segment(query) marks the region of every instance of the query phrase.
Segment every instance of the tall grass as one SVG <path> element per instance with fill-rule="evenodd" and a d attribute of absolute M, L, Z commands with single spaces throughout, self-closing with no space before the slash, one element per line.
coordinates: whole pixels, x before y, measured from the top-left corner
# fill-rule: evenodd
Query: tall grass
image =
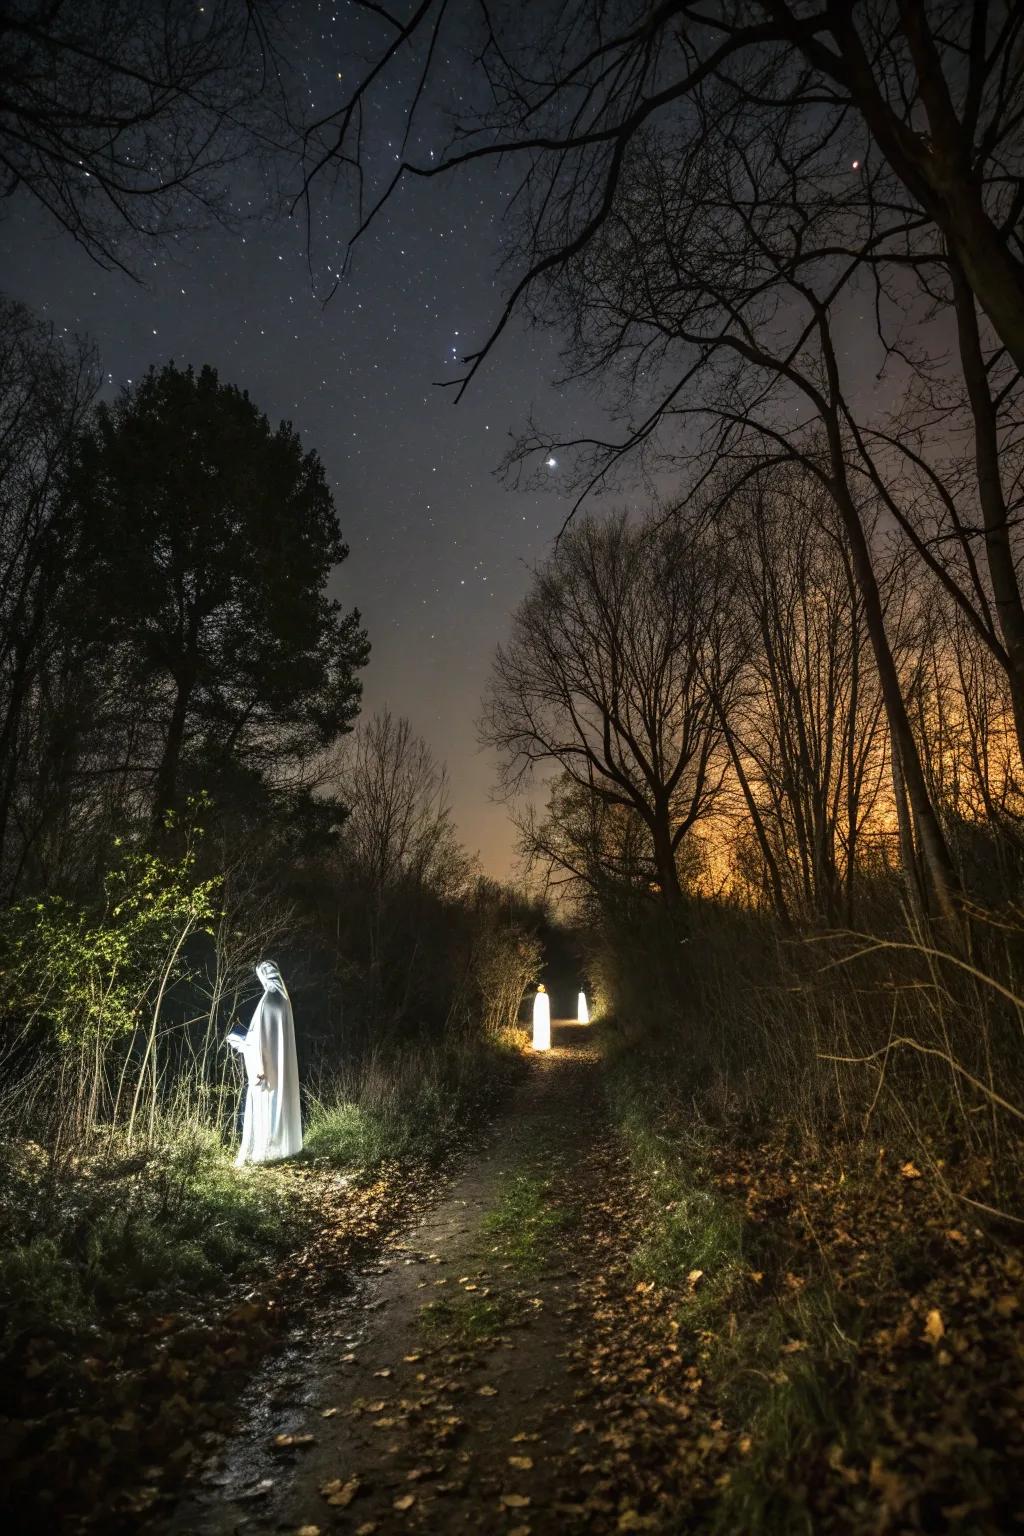
<path fill-rule="evenodd" d="M 358 1062 L 324 1075 L 307 1097 L 305 1141 L 306 1155 L 345 1168 L 370 1168 L 391 1160 L 434 1161 L 457 1145 L 467 1130 L 493 1108 L 500 1094 L 520 1069 L 523 1059 L 520 1039 L 511 1029 L 480 1036 L 455 1036 L 446 1043 L 397 1046 L 374 1051 Z"/>
<path fill-rule="evenodd" d="M 820 1143 L 874 1136 L 895 1139 L 934 1161 L 977 1154 L 992 1160 L 996 1196 L 1008 1207 L 1014 1203 L 1024 1154 L 1024 996 L 1016 984 L 1024 965 L 1024 929 L 973 912 L 963 948 L 946 947 L 910 925 L 879 937 L 846 932 L 786 938 L 769 916 L 721 903 L 694 903 L 684 931 L 656 913 L 639 929 L 605 935 L 592 963 L 615 1020 L 617 1039 L 629 1045 L 642 1041 L 653 1080 L 668 1084 L 679 1109 L 707 1123 L 742 1133 L 773 1125 Z"/>

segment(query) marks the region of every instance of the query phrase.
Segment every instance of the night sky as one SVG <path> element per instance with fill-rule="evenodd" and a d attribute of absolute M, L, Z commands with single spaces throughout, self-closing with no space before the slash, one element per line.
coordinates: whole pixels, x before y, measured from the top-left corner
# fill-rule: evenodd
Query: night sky
<path fill-rule="evenodd" d="M 25 200 L 11 202 L 0 228 L 2 288 L 63 331 L 89 334 L 99 346 L 108 392 L 165 361 L 215 365 L 223 379 L 247 390 L 272 421 L 290 418 L 325 463 L 350 555 L 333 584 L 345 606 L 359 606 L 373 647 L 363 678 L 365 713 L 386 705 L 409 719 L 449 767 L 454 813 L 461 838 L 491 875 L 511 873 L 514 837 L 505 806 L 489 800 L 496 764 L 476 743 L 476 723 L 491 656 L 528 584 L 528 565 L 545 556 L 567 510 L 552 469 L 550 495 L 510 490 L 495 478 L 494 468 L 533 408 L 556 427 L 568 408 L 548 387 L 556 372 L 551 338 L 513 329 L 458 406 L 434 381 L 454 375 L 460 355 L 480 344 L 499 311 L 505 281 L 500 272 L 503 186 L 494 170 L 408 186 L 358 248 L 352 272 L 325 306 L 352 210 L 342 189 L 322 185 L 314 205 L 311 278 L 304 220 L 259 218 L 262 199 L 256 173 L 240 166 L 231 188 L 237 211 L 253 218 L 238 231 L 215 230 L 182 238 L 133 260 L 141 283 L 101 269 Z M 288 28 L 310 108 L 322 111 L 359 50 L 348 6 L 305 0 L 293 7 Z M 383 171 L 398 146 L 400 78 L 367 125 Z M 471 66 L 456 53 L 447 62 L 443 90 L 458 97 Z M 429 134 L 444 135 L 440 118 L 426 119 L 414 142 L 429 153 Z"/>

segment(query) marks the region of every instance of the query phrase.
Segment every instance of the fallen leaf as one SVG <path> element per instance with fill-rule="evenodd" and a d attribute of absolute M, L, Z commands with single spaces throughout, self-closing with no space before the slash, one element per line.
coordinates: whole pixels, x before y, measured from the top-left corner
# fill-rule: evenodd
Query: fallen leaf
<path fill-rule="evenodd" d="M 393 1506 L 397 1511 L 402 1512 L 409 1510 L 416 1503 L 416 1496 L 413 1492 L 396 1497 L 393 1501 Z"/>
<path fill-rule="evenodd" d="M 477 1389 L 477 1395 L 488 1397 L 498 1395 L 498 1389 L 492 1385 L 484 1384 Z"/>
<path fill-rule="evenodd" d="M 688 1273 L 687 1280 L 691 1288 L 696 1288 L 697 1284 L 703 1277 L 704 1271 L 700 1269 L 693 1269 Z"/>
<path fill-rule="evenodd" d="M 508 1457 L 508 1464 L 519 1470 L 531 1470 L 534 1464 L 532 1458 L 528 1456 L 513 1455 Z"/>
<path fill-rule="evenodd" d="M 921 1171 L 916 1166 L 913 1162 L 909 1160 L 901 1165 L 900 1171 L 903 1177 L 910 1180 L 917 1179 L 922 1177 Z"/>
<path fill-rule="evenodd" d="M 927 1315 L 924 1331 L 924 1335 L 928 1341 L 934 1344 L 938 1343 L 945 1335 L 945 1325 L 939 1309 L 931 1309 Z"/>
<path fill-rule="evenodd" d="M 314 1443 L 315 1438 L 312 1433 L 283 1433 L 275 1436 L 273 1443 L 275 1447 L 281 1449 L 307 1445 Z"/>
<path fill-rule="evenodd" d="M 357 1476 L 347 1480 L 338 1478 L 332 1479 L 321 1486 L 319 1491 L 329 1505 L 346 1509 L 360 1488 L 360 1480 Z"/>
<path fill-rule="evenodd" d="M 339 1410 L 335 1405 L 321 1410 L 321 1417 L 325 1419 L 335 1416 Z"/>
<path fill-rule="evenodd" d="M 501 1495 L 500 1502 L 505 1508 L 514 1508 L 516 1509 L 528 1507 L 531 1502 L 529 1496 L 516 1493 L 508 1493 Z"/>
<path fill-rule="evenodd" d="M 392 1368 L 383 1368 L 374 1372 L 373 1375 L 378 1378 L 389 1378 L 392 1374 Z"/>

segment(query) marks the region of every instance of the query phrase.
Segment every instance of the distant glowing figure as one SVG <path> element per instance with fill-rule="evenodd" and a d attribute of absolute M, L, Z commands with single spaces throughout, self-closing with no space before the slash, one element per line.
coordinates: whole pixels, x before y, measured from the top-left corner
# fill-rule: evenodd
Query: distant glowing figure
<path fill-rule="evenodd" d="M 578 997 L 578 1008 L 577 1019 L 579 1023 L 585 1024 L 589 1024 L 589 1014 L 587 1001 L 585 991 L 580 990 Z"/>
<path fill-rule="evenodd" d="M 551 1045 L 550 1000 L 543 984 L 539 984 L 534 1000 L 533 1015 L 533 1049 L 540 1051 L 549 1050 Z"/>
<path fill-rule="evenodd" d="M 227 1042 L 240 1053 L 246 1069 L 247 1086 L 242 1135 L 236 1166 L 274 1161 L 297 1155 L 302 1149 L 298 1072 L 293 1017 L 289 996 L 276 963 L 262 960 L 255 969 L 265 991 L 246 1030 L 238 1028 L 229 1033 Z"/>

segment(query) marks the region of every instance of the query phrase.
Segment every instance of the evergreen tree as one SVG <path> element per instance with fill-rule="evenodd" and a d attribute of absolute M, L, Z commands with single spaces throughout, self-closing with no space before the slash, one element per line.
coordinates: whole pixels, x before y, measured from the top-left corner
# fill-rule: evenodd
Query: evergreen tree
<path fill-rule="evenodd" d="M 288 422 L 274 429 L 245 393 L 220 381 L 214 368 L 180 370 L 170 363 L 98 410 L 93 425 L 80 439 L 71 481 L 81 520 L 81 554 L 100 630 L 116 657 L 134 713 L 142 698 L 143 777 L 155 826 L 190 791 L 201 787 L 241 810 L 313 811 L 307 765 L 346 729 L 357 713 L 361 687 L 355 673 L 367 661 L 368 645 L 358 611 L 345 612 L 326 590 L 333 571 L 348 556 L 322 465 Z"/>

